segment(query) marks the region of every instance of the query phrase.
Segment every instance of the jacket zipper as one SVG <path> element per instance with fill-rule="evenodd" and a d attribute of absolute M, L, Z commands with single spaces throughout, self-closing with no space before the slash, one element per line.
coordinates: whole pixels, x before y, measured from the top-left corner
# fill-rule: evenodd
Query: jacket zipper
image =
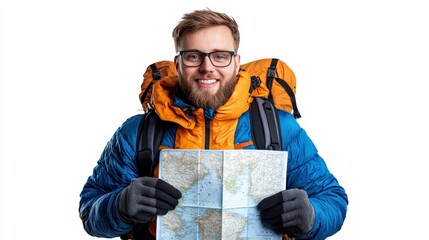
<path fill-rule="evenodd" d="M 205 149 L 210 149 L 210 122 L 211 120 L 209 118 L 205 117 Z"/>

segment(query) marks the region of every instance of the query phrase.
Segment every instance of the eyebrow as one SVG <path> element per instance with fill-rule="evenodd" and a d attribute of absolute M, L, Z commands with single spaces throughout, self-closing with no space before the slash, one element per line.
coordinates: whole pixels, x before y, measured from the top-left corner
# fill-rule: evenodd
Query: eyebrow
<path fill-rule="evenodd" d="M 214 49 L 208 52 L 206 52 L 196 49 L 188 49 L 184 50 L 180 50 L 183 51 L 196 51 L 204 53 L 207 53 L 219 51 L 228 51 L 226 52 L 234 51 L 234 50 L 218 49 Z"/>

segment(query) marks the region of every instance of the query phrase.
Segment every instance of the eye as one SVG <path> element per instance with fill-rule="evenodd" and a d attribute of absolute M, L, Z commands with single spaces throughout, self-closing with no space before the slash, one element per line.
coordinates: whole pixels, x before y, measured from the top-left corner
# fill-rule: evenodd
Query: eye
<path fill-rule="evenodd" d="M 199 61 L 201 58 L 201 54 L 197 52 L 188 52 L 185 56 L 186 59 L 190 61 Z"/>
<path fill-rule="evenodd" d="M 218 61 L 224 61 L 228 59 L 229 57 L 229 53 L 223 52 L 215 52 L 211 55 L 213 55 L 212 58 L 213 60 Z"/>

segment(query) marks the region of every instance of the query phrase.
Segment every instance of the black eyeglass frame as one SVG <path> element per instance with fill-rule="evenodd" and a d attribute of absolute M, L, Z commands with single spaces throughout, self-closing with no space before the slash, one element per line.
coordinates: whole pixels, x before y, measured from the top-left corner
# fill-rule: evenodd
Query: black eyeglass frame
<path fill-rule="evenodd" d="M 233 57 L 236 56 L 237 56 L 237 52 L 233 51 L 227 51 L 219 50 L 207 53 L 196 50 L 182 50 L 184 51 L 179 51 L 176 53 L 176 57 L 181 56 L 182 56 L 182 64 L 187 67 L 198 67 L 202 65 L 206 56 L 208 57 L 212 65 L 219 68 L 228 67 L 232 62 Z M 224 66 L 221 66 L 214 64 L 210 56 L 210 55 L 214 53 L 229 53 L 231 56 L 230 60 L 228 64 Z M 184 53 L 188 53 L 190 52 L 194 52 L 198 53 L 202 55 L 201 62 L 197 65 L 193 66 L 189 65 L 186 65 L 183 60 L 183 55 Z"/>

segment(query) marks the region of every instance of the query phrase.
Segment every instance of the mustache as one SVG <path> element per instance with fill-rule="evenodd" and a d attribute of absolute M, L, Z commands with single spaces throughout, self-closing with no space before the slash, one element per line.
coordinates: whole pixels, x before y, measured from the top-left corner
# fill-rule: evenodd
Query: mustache
<path fill-rule="evenodd" d="M 209 73 L 207 74 L 196 74 L 192 76 L 192 79 L 196 80 L 201 79 L 220 79 L 223 77 L 217 76 L 215 75 L 217 74 Z"/>

